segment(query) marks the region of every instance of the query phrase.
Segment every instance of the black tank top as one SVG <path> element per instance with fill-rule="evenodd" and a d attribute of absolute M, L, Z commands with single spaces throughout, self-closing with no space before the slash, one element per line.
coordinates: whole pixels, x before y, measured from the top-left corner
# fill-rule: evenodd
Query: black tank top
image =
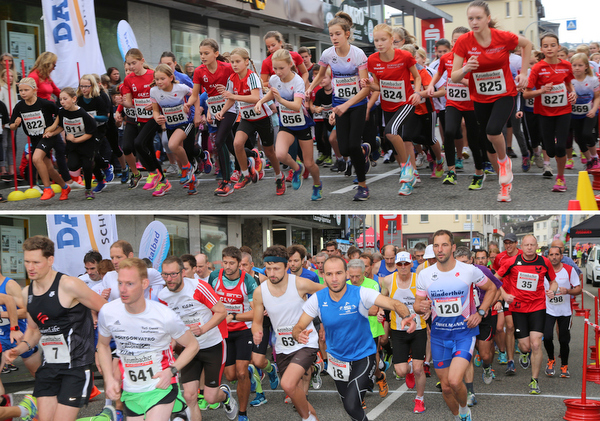
<path fill-rule="evenodd" d="M 58 272 L 49 290 L 42 295 L 37 296 L 32 293 L 31 284 L 28 289 L 28 302 L 27 309 L 32 318 L 36 323 L 42 335 L 40 343 L 44 351 L 44 365 L 62 366 L 70 368 L 88 365 L 94 363 L 94 341 L 93 322 L 90 309 L 79 303 L 72 308 L 65 308 L 60 304 L 59 295 L 59 283 L 63 274 Z"/>

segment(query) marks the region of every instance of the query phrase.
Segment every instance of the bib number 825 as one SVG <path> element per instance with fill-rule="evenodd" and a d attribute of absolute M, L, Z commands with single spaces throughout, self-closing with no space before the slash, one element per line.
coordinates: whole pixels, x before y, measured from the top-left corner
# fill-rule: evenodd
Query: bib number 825
<path fill-rule="evenodd" d="M 489 81 L 485 82 L 479 82 L 479 91 L 482 92 L 498 92 L 502 91 L 502 83 L 499 81 Z"/>

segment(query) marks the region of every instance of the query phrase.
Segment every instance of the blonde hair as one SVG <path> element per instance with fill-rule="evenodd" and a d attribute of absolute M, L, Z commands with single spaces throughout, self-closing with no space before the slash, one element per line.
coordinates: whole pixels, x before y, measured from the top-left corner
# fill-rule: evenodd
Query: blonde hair
<path fill-rule="evenodd" d="M 51 52 L 46 51 L 39 56 L 36 60 L 30 72 L 37 70 L 39 74 L 40 80 L 45 80 L 50 78 L 51 69 L 57 61 L 57 55 Z"/>
<path fill-rule="evenodd" d="M 416 50 L 416 54 L 420 56 L 426 60 L 427 60 L 427 55 L 424 49 L 420 48 Z"/>
<path fill-rule="evenodd" d="M 10 78 L 10 83 L 11 87 L 16 87 L 17 83 L 17 72 L 9 68 Z M 6 68 L 3 68 L 0 72 L 0 78 L 5 79 L 7 75 L 7 73 Z M 8 86 L 8 81 L 7 84 Z"/>
<path fill-rule="evenodd" d="M 589 60 L 587 55 L 583 53 L 577 53 L 571 57 L 570 62 L 573 63 L 577 60 L 579 60 L 583 62 L 583 63 L 587 68 L 585 72 L 586 76 L 594 76 L 593 70 L 591 68 L 589 64 Z"/>
<path fill-rule="evenodd" d="M 335 25 L 339 25 L 344 32 L 350 32 L 348 39 L 349 42 L 353 41 L 353 36 L 352 31 L 353 23 L 352 19 L 350 15 L 342 11 L 338 11 L 333 19 L 328 22 L 328 29 Z"/>
<path fill-rule="evenodd" d="M 373 33 L 381 31 L 382 32 L 384 32 L 388 34 L 390 38 L 393 38 L 393 32 L 392 28 L 388 25 L 384 23 L 383 23 L 376 25 L 373 29 Z"/>
<path fill-rule="evenodd" d="M 119 262 L 119 270 L 126 269 L 136 269 L 140 280 L 141 281 L 148 278 L 148 274 L 147 267 L 146 263 L 141 259 L 133 257 L 127 258 Z"/>
<path fill-rule="evenodd" d="M 126 59 L 129 57 L 131 57 L 136 60 L 144 60 L 144 58 L 142 52 L 137 48 L 132 48 L 128 50 L 125 56 L 125 60 Z"/>
<path fill-rule="evenodd" d="M 409 52 L 414 58 L 417 50 L 414 45 L 410 44 L 406 44 L 402 46 L 401 49 Z"/>
<path fill-rule="evenodd" d="M 264 42 L 265 40 L 265 43 L 268 38 L 275 38 L 275 39 L 277 42 L 282 44 L 284 41 L 283 35 L 278 31 L 268 31 L 263 38 Z"/>
<path fill-rule="evenodd" d="M 166 64 L 160 64 L 155 68 L 154 72 L 155 76 L 157 72 L 159 72 L 164 73 L 168 77 L 172 77 L 172 84 L 179 83 L 174 74 L 174 72 L 170 66 Z M 151 85 L 151 86 L 155 86 L 156 84 L 154 78 Z"/>
<path fill-rule="evenodd" d="M 406 29 L 400 26 L 401 27 L 394 27 L 392 31 L 393 34 L 397 34 L 401 40 L 402 40 L 406 43 L 404 44 L 412 45 L 416 45 L 417 41 L 415 37 L 409 33 Z"/>
<path fill-rule="evenodd" d="M 592 55 L 591 53 L 590 60 L 594 61 L 596 59 L 594 58 L 600 57 L 600 53 L 593 53 Z"/>
<path fill-rule="evenodd" d="M 23 77 L 18 83 L 18 85 L 24 84 L 30 86 L 32 89 L 37 90 L 37 85 L 36 80 L 30 77 Z"/>
<path fill-rule="evenodd" d="M 89 81 L 91 85 L 90 96 L 90 97 L 94 98 L 100 96 L 100 89 L 97 82 L 95 77 L 91 74 L 84 74 L 81 78 L 80 80 L 85 80 Z M 80 87 L 78 87 L 77 92 L 77 96 L 84 96 L 84 95 Z"/>
<path fill-rule="evenodd" d="M 577 52 L 575 53 L 583 53 L 587 56 L 589 56 L 590 52 L 588 45 L 582 44 L 578 46 L 577 47 L 575 51 Z"/>
<path fill-rule="evenodd" d="M 296 73 L 297 73 L 297 71 L 292 59 L 290 52 L 287 50 L 282 48 L 282 49 L 276 51 L 272 56 L 272 62 L 277 61 L 283 61 L 287 63 L 292 65 L 292 71 Z"/>

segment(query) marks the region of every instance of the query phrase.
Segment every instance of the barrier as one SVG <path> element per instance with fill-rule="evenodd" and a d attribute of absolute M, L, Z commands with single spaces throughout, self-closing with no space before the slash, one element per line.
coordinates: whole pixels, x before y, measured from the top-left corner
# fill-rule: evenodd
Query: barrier
<path fill-rule="evenodd" d="M 596 330 L 595 337 L 594 345 L 590 346 L 591 353 L 590 358 L 591 360 L 595 360 L 596 367 L 600 367 L 600 363 L 599 356 L 597 352 L 598 348 L 600 347 L 595 344 L 600 344 L 600 331 Z M 598 290 L 598 296 L 595 296 L 587 291 L 581 291 L 591 297 L 594 301 L 595 319 L 595 324 L 600 326 L 599 320 L 600 314 L 599 316 L 600 304 L 600 287 Z"/>
<path fill-rule="evenodd" d="M 582 291 L 581 298 L 581 307 L 574 307 L 574 312 L 575 316 L 578 316 L 583 317 L 585 314 L 586 308 L 585 310 L 584 300 L 584 296 L 583 292 L 585 291 Z"/>

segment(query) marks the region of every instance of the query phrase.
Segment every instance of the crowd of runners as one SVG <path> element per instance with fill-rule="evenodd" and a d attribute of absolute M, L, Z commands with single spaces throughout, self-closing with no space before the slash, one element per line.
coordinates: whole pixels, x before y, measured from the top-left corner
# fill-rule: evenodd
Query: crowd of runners
<path fill-rule="evenodd" d="M 546 257 L 539 255 L 536 237 L 525 235 L 519 245 L 514 234 L 505 235 L 502 253 L 495 244 L 479 251 L 456 245 L 452 232 L 439 229 L 428 246 L 420 242 L 410 251 L 386 244 L 379 253 L 365 253 L 353 246 L 343 255 L 334 240 L 312 257 L 301 244 L 269 246 L 260 256 L 262 265 L 255 265 L 250 247 L 224 247 L 219 262 L 210 262 L 204 254 L 166 257 L 158 271 L 136 256 L 130 243 L 120 239 L 110 246 L 110 257 L 91 250 L 82 260 L 87 272 L 77 277 L 53 271 L 55 245 L 47 237 L 35 236 L 24 241 L 24 262 L 31 284 L 21 291 L 15 280 L 2 276 L 0 299 L 9 321 L 2 330 L 2 363 L 12 363 L 19 355 L 35 378 L 34 390 L 17 407 L 1 387 L 0 417 L 75 421 L 82 406 L 101 393 L 94 384 L 94 363 L 102 376 L 106 402 L 102 412 L 86 421 L 142 420 L 161 421 L 171 418 L 189 421 L 200 421 L 202 410 L 222 408 L 228 420 L 248 421 L 248 406 L 258 407 L 268 403 L 261 379 L 267 378 L 271 389 L 282 388 L 300 419 L 316 421 L 320 410 L 308 401 L 308 388 L 321 389 L 323 374 L 333 378 L 345 412 L 354 420 L 367 421 L 365 395 L 375 389 L 382 398 L 388 394 L 388 374 L 415 390 L 414 407 L 397 407 L 394 411 L 420 413 L 426 412 L 424 393 L 427 381 L 435 382 L 455 419 L 472 420 L 471 408 L 477 401 L 472 379 L 479 374 L 487 386 L 498 376 L 516 376 L 515 357 L 530 379 L 515 378 L 513 387 L 539 396 L 543 383 L 539 373 L 569 379 L 571 297 L 581 293 L 581 270 L 564 252 L 564 243 L 553 240 Z M 556 359 L 553 338 L 556 329 L 558 336 L 560 365 Z"/>
<path fill-rule="evenodd" d="M 317 60 L 306 47 L 293 51 L 279 32 L 269 31 L 263 36 L 269 54 L 258 71 L 244 47 L 223 53 L 215 40 L 206 37 L 198 46 L 202 63 L 197 69 L 189 62 L 183 73 L 172 52 L 162 53 L 158 67 L 152 69 L 139 49 L 126 52 L 123 82 L 119 69 L 110 68 L 106 75 L 82 75 L 78 89 L 56 87 L 50 76 L 58 57 L 48 51 L 39 56 L 30 75 L 16 82 L 15 64 L 9 54 L 2 55 L 2 62 L 9 60 L 12 70 L 1 75 L 13 88 L 13 111 L 0 110 L 13 131 L 21 127 L 32 143 L 32 160 L 43 185 L 42 201 L 53 198 L 52 181 L 63 188 L 59 199 L 66 200 L 72 188 L 85 188 L 85 198 L 92 199 L 117 177 L 132 190 L 140 184 L 154 196 L 162 196 L 173 188 L 169 176 L 190 195 L 197 194 L 198 176 L 213 173 L 218 185 L 213 194 L 224 197 L 262 179 L 269 168 L 274 174 L 276 195 L 285 195 L 288 183 L 297 191 L 310 175 L 312 201 L 324 198 L 320 172 L 326 169 L 353 177 L 357 187 L 353 200 L 367 200 L 371 195 L 365 176 L 374 165 L 396 161 L 400 167 L 399 196 L 410 195 L 423 176 L 430 175 L 446 185 L 456 185 L 466 158 L 472 157 L 475 168 L 468 190 L 482 190 L 486 176 L 497 175 L 500 202 L 510 202 L 516 154 L 512 146 L 515 137 L 520 150 L 520 171 L 528 172 L 533 164 L 543 170 L 543 177 L 555 179 L 551 191 L 566 192 L 565 171 L 574 168 L 573 140 L 577 143 L 584 170 L 600 169 L 597 151 L 599 94 L 598 65 L 600 58 L 598 43 L 582 44 L 574 52 L 560 46 L 556 34 L 542 34 L 539 46 L 516 34 L 498 29 L 485 1 L 475 1 L 467 7 L 469 27 L 454 28 L 450 40 L 442 39 L 435 43 L 435 60 L 429 62 L 426 52 L 406 30 L 379 23 L 372 31 L 376 52 L 368 56 L 352 43 L 352 18 L 342 11 L 327 23 L 332 45 Z M 27 177 L 29 150 L 25 151 L 18 177 Z M 3 178 L 11 180 L 12 166 L 0 167 Z M 7 131 L 3 132 L 5 146 L 10 137 Z M 556 177 L 550 162 L 556 160 Z"/>

